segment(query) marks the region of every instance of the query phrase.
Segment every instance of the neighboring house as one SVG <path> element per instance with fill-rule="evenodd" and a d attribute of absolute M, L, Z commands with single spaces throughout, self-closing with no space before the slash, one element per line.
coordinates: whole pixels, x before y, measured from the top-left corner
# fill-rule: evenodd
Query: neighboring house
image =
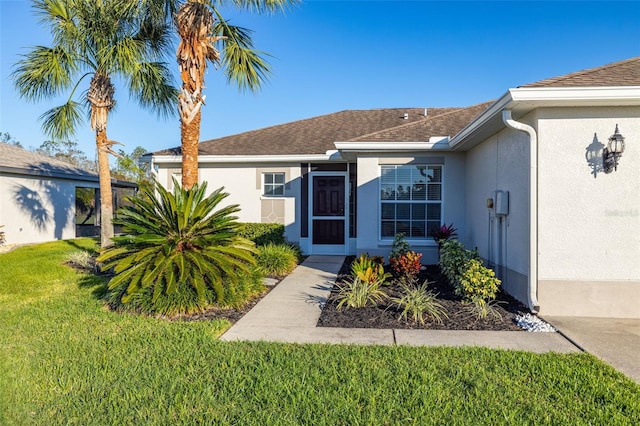
<path fill-rule="evenodd" d="M 241 205 L 240 220 L 250 222 L 275 222 L 284 224 L 287 239 L 308 254 L 388 254 L 395 233 L 405 232 L 413 249 L 424 254 L 423 263 L 437 262 L 437 246 L 429 231 L 435 226 L 454 223 L 463 244 L 477 251 L 499 275 L 506 290 L 541 315 L 640 317 L 640 57 L 511 89 L 496 101 L 464 108 L 416 108 L 345 111 L 203 142 L 199 145 L 200 180 L 209 182 L 210 190 L 222 186 L 230 193 L 229 202 Z M 160 182 L 171 189 L 171 178 L 180 176 L 180 148 L 152 153 L 150 160 Z M 602 152 L 617 127 L 626 140 L 626 148 L 615 171 L 604 173 Z"/>
<path fill-rule="evenodd" d="M 98 175 L 53 158 L 0 142 L 0 225 L 4 225 L 7 244 L 22 244 L 75 238 L 78 236 L 99 235 L 99 200 L 99 188 Z M 132 194 L 137 186 L 133 183 L 113 179 L 112 183 L 114 192 L 114 207 L 125 193 Z"/>

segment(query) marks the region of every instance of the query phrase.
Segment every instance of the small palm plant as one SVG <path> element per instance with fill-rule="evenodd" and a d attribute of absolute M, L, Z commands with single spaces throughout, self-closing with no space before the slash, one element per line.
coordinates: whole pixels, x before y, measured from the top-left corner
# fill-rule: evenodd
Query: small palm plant
<path fill-rule="evenodd" d="M 381 281 L 369 283 L 357 277 L 345 281 L 344 284 L 338 286 L 338 293 L 335 297 L 338 302 L 337 308 L 339 309 L 345 305 L 351 308 L 360 308 L 368 306 L 375 306 L 384 300 L 387 296 L 385 292 L 380 289 Z"/>
<path fill-rule="evenodd" d="M 211 305 L 232 306 L 242 305 L 249 297 L 263 289 L 259 277 L 247 283 L 246 277 L 254 277 L 253 243 L 237 235 L 239 224 L 233 214 L 239 210 L 237 205 L 218 208 L 219 204 L 228 196 L 221 187 L 205 198 L 206 183 L 185 190 L 174 180 L 174 191 L 170 193 L 157 183 L 140 196 L 129 198 L 132 205 L 121 209 L 115 223 L 122 226 L 126 235 L 114 237 L 114 246 L 105 250 L 98 258 L 98 262 L 104 262 L 103 270 L 113 269 L 115 276 L 109 281 L 110 301 L 115 307 L 144 312 L 170 315 L 200 311 Z"/>
<path fill-rule="evenodd" d="M 426 280 L 421 286 L 414 285 L 402 284 L 401 297 L 391 299 L 401 309 L 402 309 L 399 320 L 411 318 L 415 323 L 425 324 L 425 317 L 430 317 L 439 324 L 443 322 L 443 318 L 448 318 L 445 308 L 437 300 L 437 294 L 428 289 L 428 283 Z"/>

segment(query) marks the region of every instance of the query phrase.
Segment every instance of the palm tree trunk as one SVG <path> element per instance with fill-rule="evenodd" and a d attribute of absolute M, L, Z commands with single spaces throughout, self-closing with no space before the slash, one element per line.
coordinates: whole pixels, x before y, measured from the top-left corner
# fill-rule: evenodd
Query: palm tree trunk
<path fill-rule="evenodd" d="M 101 227 L 101 247 L 105 248 L 112 245 L 112 239 L 114 235 L 113 221 L 113 206 L 111 180 L 108 152 L 109 145 L 107 140 L 106 129 L 96 131 L 96 140 L 98 156 L 99 181 L 100 191 L 100 205 Z"/>
<path fill-rule="evenodd" d="M 198 183 L 198 144 L 200 135 L 201 111 L 198 111 L 191 122 L 186 122 L 181 119 L 182 151 L 182 188 L 189 189 L 194 185 Z"/>

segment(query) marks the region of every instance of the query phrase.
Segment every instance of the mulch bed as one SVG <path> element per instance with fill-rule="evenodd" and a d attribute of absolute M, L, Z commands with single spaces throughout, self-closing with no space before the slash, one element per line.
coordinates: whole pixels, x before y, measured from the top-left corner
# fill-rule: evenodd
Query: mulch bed
<path fill-rule="evenodd" d="M 463 304 L 460 298 L 454 294 L 453 289 L 442 275 L 437 265 L 429 265 L 419 274 L 419 283 L 423 283 L 427 279 L 430 283 L 428 288 L 438 294 L 437 300 L 446 310 L 448 318 L 444 318 L 441 324 L 427 318 L 424 325 L 413 321 L 398 320 L 401 311 L 391 302 L 385 302 L 375 307 L 357 308 L 347 308 L 343 306 L 339 311 L 337 307 L 337 302 L 334 297 L 337 293 L 335 286 L 329 300 L 324 306 L 317 327 L 401 329 L 463 330 L 520 331 L 524 331 L 515 324 L 515 317 L 520 314 L 529 312 L 528 308 L 504 292 L 500 292 L 497 298 L 498 303 L 495 309 L 500 314 L 500 318 L 490 317 L 483 319 L 478 319 L 473 315 L 469 314 L 467 305 Z M 353 257 L 348 257 L 345 261 L 337 279 L 338 284 L 350 276 L 350 264 Z M 400 288 L 394 284 L 384 287 L 385 292 L 393 297 L 398 297 Z"/>

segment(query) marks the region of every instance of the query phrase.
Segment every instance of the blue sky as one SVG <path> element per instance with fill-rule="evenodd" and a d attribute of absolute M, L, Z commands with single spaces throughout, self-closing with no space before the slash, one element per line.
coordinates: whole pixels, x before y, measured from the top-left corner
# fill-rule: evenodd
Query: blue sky
<path fill-rule="evenodd" d="M 308 0 L 280 15 L 266 16 L 230 11 L 226 14 L 232 23 L 254 30 L 255 47 L 270 54 L 274 75 L 260 92 L 240 94 L 235 87 L 228 85 L 220 72 L 210 68 L 206 76 L 207 105 L 203 109 L 202 140 L 214 138 L 347 109 L 466 106 L 497 98 L 511 87 L 640 55 L 640 1 L 567 1 L 493 1 L 344 1 Z M 28 147 L 38 147 L 47 137 L 40 132 L 39 116 L 50 108 L 64 102 L 64 98 L 51 102 L 28 103 L 18 97 L 10 79 L 12 66 L 29 46 L 50 44 L 48 33 L 42 32 L 27 0 L 0 0 L 0 131 L 9 133 Z M 125 144 L 126 152 L 140 145 L 151 151 L 177 146 L 181 143 L 178 118 L 163 120 L 129 102 L 127 92 L 120 86 L 115 89 L 118 105 L 109 122 L 108 137 Z M 77 134 L 77 143 L 91 158 L 94 154 L 95 139 L 87 123 Z M 170 56 L 169 65 L 175 70 L 176 64 Z"/>

